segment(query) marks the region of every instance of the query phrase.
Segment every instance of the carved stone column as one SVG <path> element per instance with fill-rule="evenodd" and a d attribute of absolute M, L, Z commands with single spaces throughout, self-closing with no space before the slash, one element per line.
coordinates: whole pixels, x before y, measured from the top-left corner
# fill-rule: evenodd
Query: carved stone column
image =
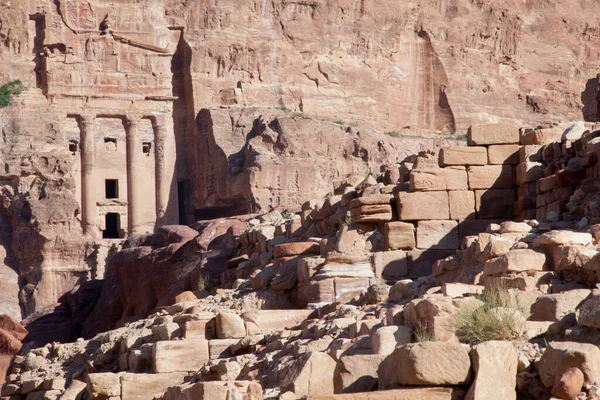
<path fill-rule="evenodd" d="M 177 197 L 177 193 L 175 177 L 175 163 L 176 159 L 174 134 L 171 126 L 164 115 L 159 115 L 154 120 L 155 164 L 156 194 L 156 206 L 157 226 L 178 223 Z"/>
<path fill-rule="evenodd" d="M 83 228 L 86 235 L 99 238 L 100 234 L 98 220 L 96 189 L 94 179 L 95 169 L 94 130 L 95 116 L 85 114 L 78 118 L 81 140 L 81 170 L 82 216 Z"/>
<path fill-rule="evenodd" d="M 126 135 L 127 179 L 128 207 L 128 234 L 143 233 L 144 213 L 143 214 L 144 199 L 152 194 L 147 191 L 148 187 L 145 185 L 147 174 L 144 163 L 142 144 L 139 135 L 139 127 L 140 117 L 128 115 L 125 121 Z"/>

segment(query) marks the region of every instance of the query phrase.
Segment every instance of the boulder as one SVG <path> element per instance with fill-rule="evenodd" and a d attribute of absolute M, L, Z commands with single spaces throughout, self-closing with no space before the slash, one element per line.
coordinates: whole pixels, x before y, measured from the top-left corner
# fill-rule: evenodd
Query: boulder
<path fill-rule="evenodd" d="M 274 258 L 289 257 L 300 255 L 320 255 L 320 244 L 313 242 L 296 242 L 294 243 L 286 243 L 274 246 L 273 252 Z"/>
<path fill-rule="evenodd" d="M 400 346 L 381 363 L 379 370 L 379 390 L 385 390 L 405 385 L 416 386 L 426 386 L 430 385 L 437 386 L 468 385 L 471 381 L 471 362 L 469 356 L 468 346 L 457 343 L 431 342 L 422 342 Z"/>
<path fill-rule="evenodd" d="M 561 378 L 566 371 L 571 368 L 579 368 L 582 372 L 584 376 L 584 382 L 591 384 L 595 382 L 599 382 L 600 376 L 600 349 L 595 345 L 586 343 L 566 342 L 550 342 L 546 348 L 537 366 L 540 378 L 544 386 L 551 389 Z"/>
<path fill-rule="evenodd" d="M 579 368 L 569 368 L 564 372 L 560 378 L 555 384 L 552 389 L 552 394 L 564 400 L 569 400 L 579 395 L 582 389 L 584 382 L 584 376 L 582 372 Z"/>
<path fill-rule="evenodd" d="M 499 257 L 489 260 L 485 262 L 483 271 L 484 275 L 494 275 L 509 272 L 540 271 L 543 271 L 546 261 L 546 257 L 543 253 L 528 249 L 513 249 Z"/>
<path fill-rule="evenodd" d="M 545 295 L 538 298 L 535 303 L 531 306 L 531 312 L 532 314 L 530 318 L 533 321 L 557 321 L 567 314 L 574 312 L 579 304 L 588 297 L 592 290 L 584 289 L 573 289 L 561 293 Z"/>
<path fill-rule="evenodd" d="M 518 358 L 517 353 L 512 343 L 507 341 L 489 341 L 474 346 L 470 353 L 475 377 L 473 382 L 466 396 L 465 400 L 486 400 L 491 399 L 516 400 L 516 381 Z"/>
<path fill-rule="evenodd" d="M 101 399 L 114 396 L 121 397 L 121 390 L 120 375 L 113 373 L 92 373 L 87 375 L 87 389 L 89 394 L 92 399 Z"/>
<path fill-rule="evenodd" d="M 600 295 L 593 295 L 582 302 L 578 309 L 576 314 L 577 320 L 578 325 L 587 327 L 596 328 L 596 329 L 600 328 Z M 565 293 L 573 292 L 575 290 L 571 290 Z"/>
<path fill-rule="evenodd" d="M 218 339 L 227 339 L 242 338 L 246 336 L 246 331 L 244 321 L 240 316 L 235 313 L 231 312 L 219 312 L 216 317 L 216 330 Z"/>
<path fill-rule="evenodd" d="M 342 355 L 337 363 L 334 378 L 334 387 L 335 393 L 349 393 L 368 392 L 377 389 L 378 375 L 377 373 L 379 366 L 386 356 L 385 354 L 359 354 L 355 355 L 350 355 L 346 356 Z"/>
<path fill-rule="evenodd" d="M 334 393 L 334 374 L 336 366 L 336 361 L 327 354 L 319 352 L 309 352 L 295 359 L 289 368 L 280 371 L 280 384 L 282 392 L 291 391 L 298 397 L 315 395 L 325 395 Z"/>
<path fill-rule="evenodd" d="M 394 351 L 396 347 L 408 344 L 412 342 L 412 332 L 410 328 L 406 326 L 397 326 L 386 326 L 378 328 L 372 335 L 372 348 L 374 354 L 380 354 L 389 355 Z"/>
<path fill-rule="evenodd" d="M 600 262 L 598 258 L 598 252 L 595 248 L 579 245 L 561 245 L 557 246 L 552 246 L 547 249 L 552 261 L 553 270 L 560 271 L 579 269 L 595 270 L 600 268 Z"/>
<path fill-rule="evenodd" d="M 582 245 L 584 246 L 592 243 L 593 238 L 590 233 L 575 232 L 562 230 L 554 230 L 545 233 L 537 237 L 533 242 L 534 246 L 550 246 L 573 245 Z"/>

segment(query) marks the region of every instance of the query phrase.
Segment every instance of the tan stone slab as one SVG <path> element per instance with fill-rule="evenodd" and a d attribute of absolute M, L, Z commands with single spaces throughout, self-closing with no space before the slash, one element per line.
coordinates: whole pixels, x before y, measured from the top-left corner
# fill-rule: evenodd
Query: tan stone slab
<path fill-rule="evenodd" d="M 377 278 L 392 279 L 399 279 L 405 277 L 408 273 L 408 262 L 406 252 L 402 250 L 397 250 L 393 251 L 373 252 L 372 260 L 372 264 L 375 271 L 375 275 Z"/>
<path fill-rule="evenodd" d="M 419 221 L 417 228 L 417 248 L 422 249 L 455 249 L 460 248 L 458 230 L 458 222 L 451 220 L 432 220 L 428 221 Z"/>
<path fill-rule="evenodd" d="M 354 393 L 330 395 L 323 395 L 309 396 L 307 400 L 462 400 L 465 394 L 463 390 L 457 388 L 445 387 L 410 387 L 391 390 L 385 390 L 373 392 Z"/>
<path fill-rule="evenodd" d="M 122 400 L 145 400 L 161 396 L 169 387 L 178 385 L 183 383 L 184 377 L 188 374 L 177 372 L 175 373 L 147 374 L 131 373 L 127 373 L 121 376 L 122 396 Z"/>
<path fill-rule="evenodd" d="M 239 342 L 239 339 L 216 339 L 208 341 L 208 347 L 211 360 L 218 358 L 226 358 L 231 356 L 231 347 Z"/>
<path fill-rule="evenodd" d="M 153 369 L 155 373 L 182 372 L 187 372 L 196 371 L 205 363 L 209 361 L 209 352 L 208 345 L 209 341 L 200 339 L 188 340 L 170 341 L 160 341 L 153 344 L 152 351 Z"/>
<path fill-rule="evenodd" d="M 517 144 L 507 144 L 505 145 L 492 145 L 488 147 L 488 162 L 493 165 L 500 164 L 500 165 L 504 164 L 515 165 L 519 163 L 519 152 L 520 146 Z"/>
<path fill-rule="evenodd" d="M 544 178 L 545 170 L 543 163 L 533 162 L 524 162 L 517 165 L 516 170 L 516 181 L 518 185 L 525 184 L 531 182 L 535 182 L 540 179 Z"/>
<path fill-rule="evenodd" d="M 456 166 L 479 165 L 486 165 L 488 160 L 487 148 L 481 146 L 455 146 L 441 149 L 440 154 L 440 161 L 443 166 Z"/>
<path fill-rule="evenodd" d="M 294 243 L 287 243 L 274 246 L 274 257 L 278 258 L 283 257 L 290 257 L 300 255 L 320 254 L 320 244 L 313 242 L 296 242 Z"/>
<path fill-rule="evenodd" d="M 462 191 L 448 191 L 449 199 L 450 218 L 454 220 L 474 219 L 476 217 L 475 208 L 475 196 L 473 191 L 464 190 Z"/>
<path fill-rule="evenodd" d="M 335 302 L 335 294 L 334 279 L 324 279 L 326 280 L 311 281 L 298 285 L 298 300 L 299 306 L 305 306 L 309 303 Z"/>
<path fill-rule="evenodd" d="M 520 139 L 520 145 L 541 145 L 556 142 L 561 142 L 563 130 L 558 128 L 544 128 L 546 129 L 526 130 L 521 134 Z"/>
<path fill-rule="evenodd" d="M 459 343 L 447 343 L 439 341 L 429 341 L 427 342 L 414 343 L 398 347 L 381 365 L 379 371 L 379 389 L 393 388 L 397 386 L 427 386 L 431 385 L 448 386 L 469 385 L 472 379 L 471 362 L 469 355 L 469 347 Z"/>
<path fill-rule="evenodd" d="M 486 219 L 501 218 L 512 219 L 514 215 L 513 205 L 514 206 L 516 191 L 512 189 L 491 189 L 489 190 L 475 190 L 475 199 L 477 215 L 478 219 Z"/>
<path fill-rule="evenodd" d="M 92 398 L 104 398 L 114 396 L 120 396 L 121 392 L 120 375 L 115 373 L 92 373 L 87 375 L 87 386 L 88 392 Z M 21 390 L 25 394 L 29 392 L 26 387 Z M 40 381 L 41 384 L 44 381 Z"/>
<path fill-rule="evenodd" d="M 398 214 L 401 220 L 409 221 L 412 220 L 422 220 L 449 219 L 449 215 L 448 192 L 444 191 L 437 191 L 435 192 L 418 192 L 414 193 L 400 192 L 397 195 L 397 200 Z"/>
<path fill-rule="evenodd" d="M 429 191 L 452 190 L 465 190 L 468 188 L 467 181 L 467 174 L 464 168 L 456 167 L 449 167 L 447 168 L 418 169 L 411 171 L 409 185 L 411 191 Z"/>
<path fill-rule="evenodd" d="M 508 341 L 488 341 L 474 346 L 470 353 L 475 374 L 475 378 L 466 397 L 471 400 L 499 399 L 506 400 L 517 400 L 516 385 L 516 381 L 518 361 L 518 355 L 512 343 Z"/>
<path fill-rule="evenodd" d="M 367 278 L 334 278 L 335 292 L 335 301 L 343 303 L 346 303 L 366 292 L 370 284 L 370 280 Z"/>
<path fill-rule="evenodd" d="M 496 189 L 513 188 L 513 178 L 512 167 L 508 165 L 489 165 L 487 166 L 471 166 L 467 168 L 468 180 L 469 189 L 487 189 L 492 188 Z"/>
<path fill-rule="evenodd" d="M 266 333 L 276 331 L 281 331 L 286 329 L 290 329 L 299 325 L 311 316 L 316 311 L 312 310 L 255 310 L 246 312 L 242 316 L 248 329 L 248 335 L 252 335 L 260 333 Z"/>
<path fill-rule="evenodd" d="M 509 144 L 519 144 L 519 128 L 513 124 L 477 124 L 472 126 L 468 129 L 467 136 L 467 141 L 469 146 L 476 145 Z"/>
<path fill-rule="evenodd" d="M 551 175 L 551 176 L 541 178 L 535 182 L 536 188 L 536 194 L 539 194 L 547 192 L 552 190 L 558 187 L 559 186 L 557 181 L 555 175 Z"/>
<path fill-rule="evenodd" d="M 500 274 L 508 272 L 541 271 L 543 271 L 546 263 L 546 257 L 544 253 L 529 249 L 514 249 L 499 257 L 486 261 L 484 265 L 484 275 L 491 275 Z"/>
<path fill-rule="evenodd" d="M 415 247 L 415 228 L 413 224 L 404 222 L 395 221 L 386 223 L 383 230 L 386 250 L 394 250 L 403 249 L 408 250 Z"/>
<path fill-rule="evenodd" d="M 542 145 L 521 145 L 519 149 L 519 162 L 538 162 L 542 161 Z"/>

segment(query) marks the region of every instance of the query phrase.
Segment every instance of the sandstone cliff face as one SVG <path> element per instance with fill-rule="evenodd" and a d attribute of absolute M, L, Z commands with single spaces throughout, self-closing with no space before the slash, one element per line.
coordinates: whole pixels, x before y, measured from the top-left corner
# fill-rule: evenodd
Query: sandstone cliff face
<path fill-rule="evenodd" d="M 17 318 L 53 305 L 59 297 L 73 288 L 79 282 L 92 276 L 90 260 L 86 257 L 94 252 L 93 248 L 88 248 L 84 242 L 79 218 L 79 207 L 74 195 L 74 182 L 71 172 L 72 157 L 61 147 L 61 133 L 51 115 L 38 108 L 26 110 L 22 108 L 12 108 L 0 114 L 0 126 L 3 135 L 0 180 L 2 195 L 2 205 L 0 209 L 2 224 L 1 242 L 3 261 L 0 271 L 2 278 L 2 311 Z"/>
<path fill-rule="evenodd" d="M 276 205 L 292 205 L 333 192 L 384 164 L 392 164 L 415 152 L 441 146 L 441 135 L 461 133 L 475 121 L 513 121 L 520 125 L 534 125 L 548 121 L 597 118 L 597 100 L 598 24 L 594 17 L 600 6 L 586 1 L 552 2 L 489 2 L 461 0 L 417 1 L 219 1 L 138 3 L 60 2 L 17 0 L 0 4 L 0 83 L 19 78 L 29 89 L 11 110 L 2 113 L 3 145 L 2 154 L 6 177 L 3 193 L 10 203 L 0 235 L 5 261 L 0 274 L 11 282 L 2 294 L 7 312 L 17 316 L 16 291 L 21 288 L 21 305 L 27 314 L 51 304 L 86 276 L 103 277 L 93 271 L 93 245 L 88 251 L 81 240 L 80 218 L 81 196 L 78 163 L 65 151 L 72 133 L 65 120 L 92 108 L 102 108 L 101 118 L 146 111 L 149 103 L 165 115 L 177 149 L 172 189 L 177 180 L 181 222 L 263 210 Z M 175 215 L 175 199 L 167 211 Z"/>

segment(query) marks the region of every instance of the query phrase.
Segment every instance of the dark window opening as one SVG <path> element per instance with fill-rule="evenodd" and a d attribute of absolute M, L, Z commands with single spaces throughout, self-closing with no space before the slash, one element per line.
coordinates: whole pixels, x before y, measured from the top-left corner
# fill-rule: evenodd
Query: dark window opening
<path fill-rule="evenodd" d="M 70 140 L 69 143 L 68 147 L 70 152 L 74 154 L 77 153 L 78 149 L 78 141 L 74 140 Z"/>
<path fill-rule="evenodd" d="M 187 222 L 186 214 L 185 210 L 186 206 L 186 183 L 183 181 L 177 181 L 178 203 L 178 213 L 179 223 L 182 224 Z"/>
<path fill-rule="evenodd" d="M 142 145 L 142 150 L 144 154 L 149 155 L 151 151 L 151 142 L 143 142 Z"/>
<path fill-rule="evenodd" d="M 105 181 L 105 195 L 106 199 L 116 199 L 119 197 L 118 194 L 118 180 L 114 179 L 108 179 L 106 180 Z"/>
<path fill-rule="evenodd" d="M 120 238 L 120 215 L 117 213 L 107 213 L 105 216 L 105 229 L 103 232 L 103 238 L 108 239 L 116 239 Z"/>
<path fill-rule="evenodd" d="M 116 151 L 117 149 L 117 139 L 115 138 L 104 138 L 105 148 L 106 151 Z"/>

